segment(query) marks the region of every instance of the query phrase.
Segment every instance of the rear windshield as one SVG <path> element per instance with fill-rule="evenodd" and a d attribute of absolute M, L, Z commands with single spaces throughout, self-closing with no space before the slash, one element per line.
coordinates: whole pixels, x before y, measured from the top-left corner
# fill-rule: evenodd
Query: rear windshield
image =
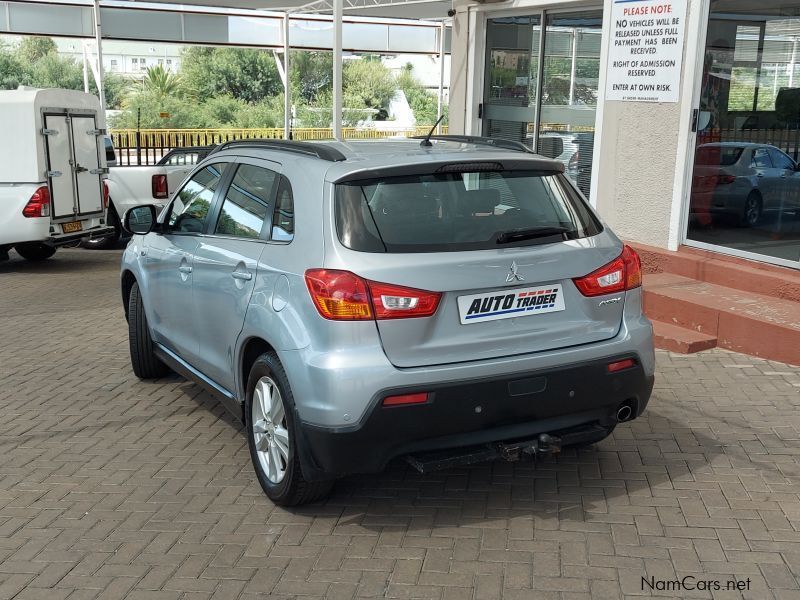
<path fill-rule="evenodd" d="M 443 173 L 374 179 L 344 183 L 336 186 L 336 223 L 338 236 L 343 245 L 354 250 L 368 252 L 432 252 L 491 249 L 549 243 L 592 236 L 602 232 L 602 226 L 579 195 L 560 173 L 529 171 Z"/>
<path fill-rule="evenodd" d="M 729 166 L 735 164 L 739 159 L 743 151 L 743 147 L 708 146 L 698 148 L 696 157 L 695 164 L 707 166 Z"/>

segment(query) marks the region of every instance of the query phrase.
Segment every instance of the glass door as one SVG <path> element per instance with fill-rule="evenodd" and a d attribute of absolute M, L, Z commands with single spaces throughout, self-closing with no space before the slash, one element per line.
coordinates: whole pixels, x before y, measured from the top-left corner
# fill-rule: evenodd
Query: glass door
<path fill-rule="evenodd" d="M 589 196 L 593 154 L 596 108 L 598 95 L 602 9 L 576 12 L 546 12 L 529 16 L 493 18 L 487 21 L 486 72 L 482 110 L 483 135 L 520 141 L 542 154 L 563 161 L 568 176 L 574 180 L 585 195 Z M 544 21 L 544 36 L 541 25 Z"/>
<path fill-rule="evenodd" d="M 794 267 L 800 266 L 800 87 L 798 43 L 800 34 L 800 0 L 772 4 L 756 0 L 712 0 L 705 48 L 700 98 L 696 121 L 697 131 L 686 243 Z"/>
<path fill-rule="evenodd" d="M 486 62 L 485 73 L 484 98 L 481 110 L 483 121 L 483 136 L 521 141 L 532 149 L 534 143 L 538 90 L 541 20 L 540 15 L 489 19 L 487 23 Z"/>

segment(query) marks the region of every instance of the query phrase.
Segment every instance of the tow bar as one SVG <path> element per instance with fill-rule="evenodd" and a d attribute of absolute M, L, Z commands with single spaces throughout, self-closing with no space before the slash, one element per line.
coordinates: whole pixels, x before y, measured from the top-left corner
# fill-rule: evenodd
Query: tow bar
<path fill-rule="evenodd" d="M 533 439 L 504 443 L 493 443 L 475 446 L 427 452 L 405 456 L 406 461 L 421 473 L 426 473 L 453 467 L 500 459 L 510 462 L 515 462 L 524 459 L 535 459 L 538 455 L 555 454 L 561 451 L 562 443 L 562 437 L 543 433 Z"/>

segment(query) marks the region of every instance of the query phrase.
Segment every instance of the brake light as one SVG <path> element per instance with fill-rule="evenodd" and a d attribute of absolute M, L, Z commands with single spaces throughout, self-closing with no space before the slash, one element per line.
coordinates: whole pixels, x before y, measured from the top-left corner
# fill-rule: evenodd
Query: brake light
<path fill-rule="evenodd" d="M 157 174 L 152 176 L 151 181 L 152 193 L 152 197 L 156 199 L 164 199 L 168 197 L 168 191 L 167 176 L 164 174 Z"/>
<path fill-rule="evenodd" d="M 630 247 L 625 245 L 620 256 L 606 265 L 583 277 L 573 279 L 574 283 L 583 295 L 589 297 L 620 292 L 633 289 L 640 286 L 642 281 L 641 264 L 638 254 Z"/>
<path fill-rule="evenodd" d="M 311 269 L 305 272 L 306 283 L 313 301 L 322 317 L 333 320 L 377 320 L 431 316 L 436 312 L 442 293 L 421 290 L 390 284 L 365 280 L 348 271 L 325 269 Z"/>
<path fill-rule="evenodd" d="M 386 407 L 391 406 L 398 406 L 414 404 L 422 404 L 427 403 L 429 394 L 426 392 L 419 393 L 399 395 L 385 397 L 382 402 L 382 405 Z"/>
<path fill-rule="evenodd" d="M 323 269 L 312 269 L 305 272 L 305 280 L 311 296 L 321 316 L 327 319 L 336 320 L 368 320 L 373 318 L 366 281 L 347 271 Z"/>
<path fill-rule="evenodd" d="M 109 190 L 108 185 L 106 180 L 103 180 L 102 185 L 103 183 L 103 203 L 104 209 L 108 209 L 109 203 Z"/>
<path fill-rule="evenodd" d="M 42 186 L 35 191 L 27 203 L 22 212 L 24 217 L 28 218 L 45 217 L 50 216 L 50 199 L 49 188 L 46 186 Z"/>

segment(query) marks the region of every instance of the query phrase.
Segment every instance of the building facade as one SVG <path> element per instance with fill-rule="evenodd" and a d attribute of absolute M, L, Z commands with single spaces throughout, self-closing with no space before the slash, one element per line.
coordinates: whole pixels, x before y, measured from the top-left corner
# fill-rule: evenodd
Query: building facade
<path fill-rule="evenodd" d="M 800 0 L 605 0 L 601 2 L 524 0 L 476 3 L 457 0 L 454 17 L 450 101 L 450 130 L 515 139 L 558 159 L 608 223 L 625 239 L 674 250 L 685 245 L 800 269 L 800 91 Z"/>

